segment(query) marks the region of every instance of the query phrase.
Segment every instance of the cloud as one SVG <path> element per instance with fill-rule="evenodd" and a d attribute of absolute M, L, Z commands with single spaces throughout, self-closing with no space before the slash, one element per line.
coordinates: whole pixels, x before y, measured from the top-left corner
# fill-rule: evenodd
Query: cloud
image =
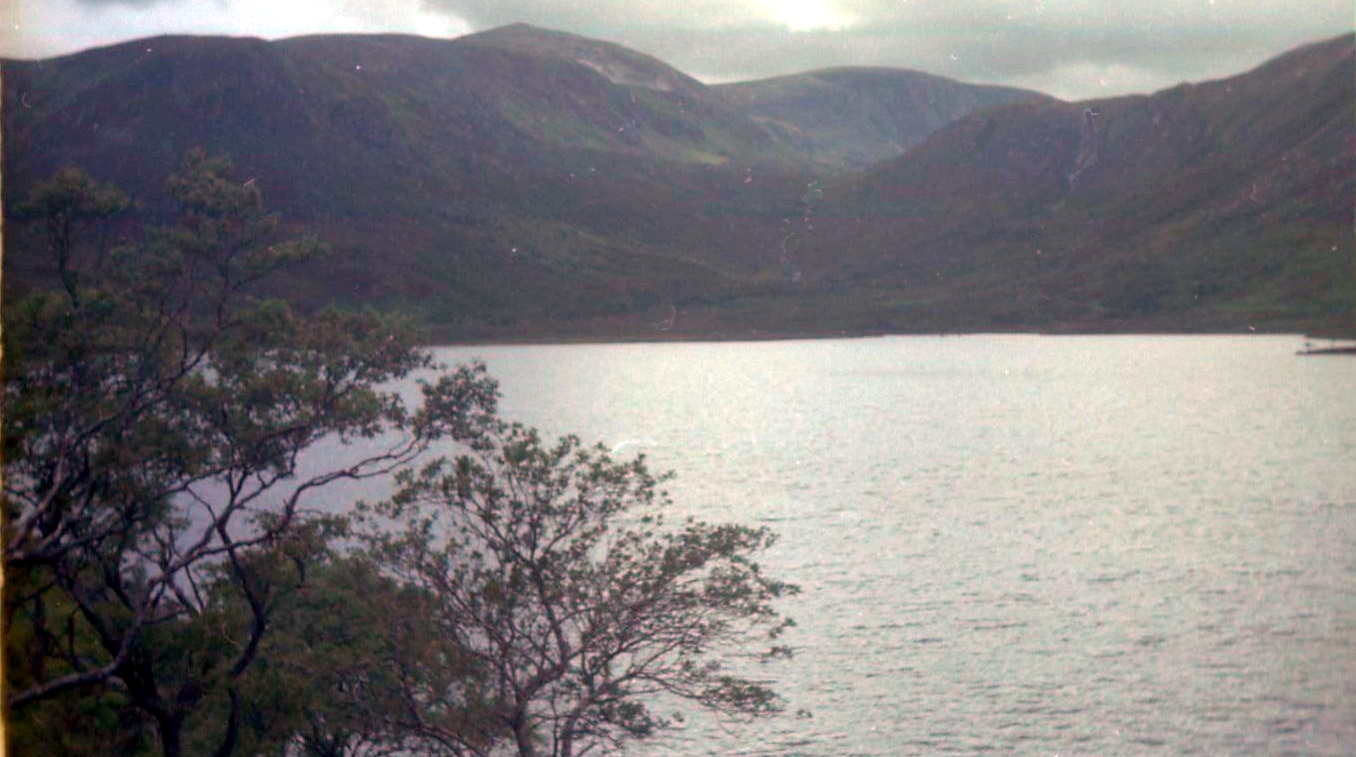
<path fill-rule="evenodd" d="M 75 0 L 76 4 L 93 8 L 111 6 L 118 6 L 140 8 L 150 7 L 155 5 L 172 3 L 174 0 Z"/>
<path fill-rule="evenodd" d="M 1156 89 L 1179 82 L 1234 74 L 1300 43 L 1353 30 L 1349 0 L 755 0 L 303 0 L 17 0 L 24 31 L 0 30 L 0 52 L 31 57 L 164 32 L 248 34 L 270 38 L 306 33 L 399 31 L 446 37 L 518 21 L 612 41 L 646 52 L 708 82 L 775 76 L 828 66 L 863 65 L 903 67 L 971 81 L 1023 85 L 1070 99 Z"/>
<path fill-rule="evenodd" d="M 956 25 L 882 27 L 862 23 L 851 29 L 793 32 L 752 24 L 737 29 L 629 29 L 610 34 L 600 29 L 598 35 L 650 53 L 707 82 L 746 80 L 833 66 L 888 66 L 918 70 L 973 82 L 1008 84 L 1033 88 L 1071 100 L 1133 92 L 1147 92 L 1179 83 L 1236 74 L 1298 44 L 1339 33 L 1341 28 L 1283 31 L 1236 28 L 1226 33 L 1216 29 L 1162 28 L 1149 32 L 1134 28 L 1095 27 L 1055 29 L 1019 24 L 968 27 Z"/>
<path fill-rule="evenodd" d="M 911 68 L 972 81 L 1011 83 L 1038 88 L 1071 99 L 1130 91 L 1146 91 L 1188 80 L 1230 75 L 1298 44 L 1353 29 L 1348 3 L 1330 0 L 978 0 L 942 2 L 928 0 L 696 0 L 684 4 L 658 0 L 425 0 L 429 7 L 446 9 L 482 28 L 518 21 L 600 37 L 640 49 L 709 82 L 764 77 L 835 65 L 878 65 Z"/>
<path fill-rule="evenodd" d="M 136 38 L 164 34 L 215 34 L 275 38 L 317 33 L 362 32 L 400 32 L 451 38 L 471 31 L 470 24 L 443 10 L 430 8 L 421 0 L 18 0 L 0 30 L 0 56 L 32 58 L 47 57 Z"/>

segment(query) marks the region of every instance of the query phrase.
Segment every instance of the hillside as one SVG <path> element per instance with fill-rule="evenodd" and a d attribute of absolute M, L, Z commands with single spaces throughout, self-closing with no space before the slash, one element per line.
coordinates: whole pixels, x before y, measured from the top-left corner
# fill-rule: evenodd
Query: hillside
<path fill-rule="evenodd" d="M 751 115 L 770 133 L 789 142 L 816 161 L 837 168 L 860 168 L 898 156 L 942 127 L 973 111 L 1024 99 L 1043 98 L 1040 94 L 1015 88 L 972 85 L 918 72 L 884 68 L 836 68 L 749 82 L 720 85 L 716 89 Z"/>
<path fill-rule="evenodd" d="M 860 287 L 877 326 L 884 329 L 973 328 L 1223 329 L 1258 328 L 1352 328 L 1356 286 L 1351 229 L 1356 196 L 1356 107 L 1352 85 L 1354 38 L 1348 35 L 1291 52 L 1243 75 L 1219 81 L 1181 86 L 1154 94 L 1077 103 L 1029 102 L 975 114 L 950 125 L 901 158 L 828 185 L 800 263 L 813 286 L 826 290 Z"/>
<path fill-rule="evenodd" d="M 150 218 L 166 210 L 162 182 L 186 151 L 196 146 L 232 157 L 240 177 L 257 181 L 270 205 L 297 225 L 315 228 L 342 253 L 321 279 L 304 275 L 291 288 L 291 296 L 316 302 L 338 293 L 352 301 L 416 308 L 445 327 L 492 328 L 536 311 L 552 320 L 584 310 L 631 308 L 631 292 L 669 299 L 695 291 L 718 291 L 740 266 L 729 251 L 757 246 L 756 229 L 736 223 L 713 238 L 699 221 L 753 168 L 767 186 L 788 175 L 799 181 L 803 160 L 701 85 L 665 65 L 616 47 L 519 26 L 449 41 L 397 35 L 321 36 L 266 42 L 257 39 L 163 37 L 101 49 L 49 61 L 5 63 L 6 204 L 58 167 L 73 163 L 145 200 Z M 23 279 L 34 265 L 33 246 L 18 244 L 8 263 Z"/>
<path fill-rule="evenodd" d="M 649 335 L 675 310 L 682 316 L 668 333 L 692 335 L 1001 329 L 1352 329 L 1351 216 L 1356 149 L 1351 86 L 1352 36 L 1308 46 L 1237 77 L 1140 96 L 1070 104 L 1012 89 L 974 87 L 911 72 L 848 68 L 736 85 L 707 86 L 656 59 L 607 43 L 518 24 L 449 41 L 399 35 L 329 35 L 277 40 L 164 36 L 43 61 L 4 62 L 5 206 L 62 165 L 75 164 L 143 201 L 137 217 L 151 223 L 168 213 L 162 181 L 191 147 L 231 156 L 242 181 L 254 181 L 294 229 L 314 228 L 335 250 L 324 264 L 300 273 L 276 291 L 307 307 L 327 302 L 413 310 L 445 338 Z M 13 291 L 40 284 L 51 268 L 34 227 L 10 223 L 4 286 Z M 857 172 L 843 168 L 894 155 Z"/>

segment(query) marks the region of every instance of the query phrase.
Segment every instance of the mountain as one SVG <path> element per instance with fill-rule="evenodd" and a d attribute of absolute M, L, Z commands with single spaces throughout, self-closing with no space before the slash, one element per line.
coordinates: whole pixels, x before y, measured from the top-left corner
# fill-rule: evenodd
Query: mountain
<path fill-rule="evenodd" d="M 3 61 L 4 201 L 8 208 L 57 168 L 73 163 L 144 201 L 138 217 L 153 222 L 169 213 L 163 180 L 191 147 L 227 155 L 295 229 L 312 228 L 335 249 L 331 259 L 286 281 L 278 292 L 307 307 L 329 301 L 413 310 L 445 338 L 656 335 L 654 325 L 680 313 L 670 332 L 692 335 L 900 330 L 1202 328 L 1306 328 L 1346 324 L 1351 317 L 1352 104 L 1350 35 L 1296 51 L 1243 76 L 1136 97 L 1071 104 L 1014 90 L 963 85 L 912 72 L 858 69 L 826 71 L 738 85 L 707 86 L 649 56 L 604 42 L 517 25 L 447 41 L 400 35 L 324 35 L 269 42 L 247 38 L 159 37 L 42 61 Z M 49 269 L 38 228 L 11 222 L 6 236 L 5 287 L 40 286 Z"/>
<path fill-rule="evenodd" d="M 634 307 L 634 295 L 667 299 L 720 288 L 737 270 L 730 252 L 760 244 L 735 223 L 715 237 L 700 222 L 753 169 L 764 184 L 801 173 L 805 161 L 700 83 L 651 58 L 612 45 L 518 25 L 450 41 L 395 35 L 332 35 L 272 41 L 232 38 L 162 36 L 51 60 L 3 64 L 7 206 L 60 166 L 73 163 L 143 199 L 151 216 L 167 211 L 163 180 L 190 148 L 231 156 L 241 177 L 257 181 L 270 205 L 299 226 L 314 227 L 342 253 L 322 277 L 304 276 L 290 286 L 292 297 L 318 301 L 338 291 L 353 301 L 416 307 L 445 327 L 466 330 L 499 325 L 533 314 L 554 320 L 581 308 L 592 311 Z M 41 247 L 19 244 L 7 262 L 23 279 Z"/>
<path fill-rule="evenodd" d="M 280 40 L 172 36 L 141 40 L 49 60 L 3 63 L 7 205 L 62 165 L 74 164 L 144 200 L 149 218 L 168 213 L 163 180 L 191 147 L 231 156 L 240 175 L 262 186 L 268 204 L 299 227 L 314 228 L 339 250 L 330 266 L 287 283 L 287 295 L 305 304 L 331 299 L 417 309 L 443 333 L 471 336 L 527 321 L 537 330 L 575 319 L 666 308 L 670 302 L 743 290 L 766 279 L 785 217 L 824 162 L 766 128 L 741 102 L 643 54 L 609 43 L 517 24 L 447 41 L 403 35 L 323 35 Z M 39 244 L 21 229 L 7 265 L 21 282 L 43 269 Z"/>
<path fill-rule="evenodd" d="M 1023 99 L 1045 98 L 1037 93 L 1009 87 L 972 85 L 918 72 L 886 68 L 834 68 L 756 81 L 719 85 L 716 89 L 756 119 L 770 133 L 793 144 L 812 159 L 837 168 L 861 168 L 899 155 L 942 127 L 971 112 Z"/>
<path fill-rule="evenodd" d="M 123 44 L 50 61 L 6 63 L 6 89 L 15 105 L 5 125 L 14 140 L 11 168 L 20 179 L 70 161 L 119 177 L 139 194 L 155 192 L 164 171 L 191 145 L 231 154 L 241 166 L 259 167 L 288 212 L 328 215 L 386 210 L 391 188 L 400 193 L 402 182 L 432 182 L 431 189 L 452 192 L 475 186 L 478 202 L 520 202 L 519 171 L 534 175 L 592 167 L 599 157 L 630 157 L 697 165 L 768 161 L 794 163 L 797 157 L 697 82 L 655 60 L 609 45 L 517 25 L 449 41 L 397 35 L 327 35 L 270 42 L 242 38 L 164 37 Z M 388 192 L 340 194 L 336 183 L 353 188 L 376 184 Z"/>
<path fill-rule="evenodd" d="M 1351 84 L 1356 37 L 1347 35 L 1292 51 L 1246 74 L 1214 82 L 1183 85 L 1148 96 L 1122 97 L 1075 104 L 1034 100 L 966 116 L 899 158 L 827 184 L 799 262 L 811 287 L 826 291 L 852 289 L 877 328 L 889 330 L 1008 328 L 1184 329 L 1313 328 L 1353 330 L 1356 277 L 1351 229 L 1356 196 L 1356 97 Z"/>

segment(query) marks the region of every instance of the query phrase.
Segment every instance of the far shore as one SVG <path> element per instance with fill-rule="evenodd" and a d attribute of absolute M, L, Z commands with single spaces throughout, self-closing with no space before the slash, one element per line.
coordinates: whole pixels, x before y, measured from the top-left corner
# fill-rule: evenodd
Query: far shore
<path fill-rule="evenodd" d="M 897 336 L 912 337 L 1021 336 L 1040 337 L 1073 336 L 1281 336 L 1331 343 L 1326 347 L 1307 347 L 1296 354 L 1356 354 L 1356 336 L 1317 336 L 1294 331 L 1239 330 L 1089 330 L 1077 329 L 1040 331 L 1019 329 L 1009 331 L 988 329 L 973 331 L 852 331 L 768 332 L 753 330 L 745 332 L 625 334 L 523 335 L 492 335 L 476 338 L 459 338 L 431 341 L 429 347 L 526 346 L 754 342 L 884 338 Z"/>

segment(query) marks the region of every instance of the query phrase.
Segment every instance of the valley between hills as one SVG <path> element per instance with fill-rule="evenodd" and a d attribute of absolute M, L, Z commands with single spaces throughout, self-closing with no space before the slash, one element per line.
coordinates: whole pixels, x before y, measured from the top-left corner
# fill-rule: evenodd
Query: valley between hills
<path fill-rule="evenodd" d="M 841 68 L 750 82 L 708 86 L 650 56 L 612 44 L 518 24 L 446 41 L 401 35 L 325 35 L 277 40 L 161 36 L 41 61 L 3 61 L 5 289 L 16 294 L 55 283 L 41 228 L 10 213 L 36 185 L 67 164 L 124 189 L 138 203 L 105 233 L 115 240 L 173 216 L 164 181 L 191 149 L 230 157 L 238 180 L 255 183 L 283 221 L 280 237 L 314 232 L 329 250 L 323 259 L 299 266 L 268 292 L 306 310 L 328 305 L 409 312 L 439 341 L 742 338 L 945 332 L 1297 332 L 1356 335 L 1356 129 L 1352 34 L 1301 47 L 1237 76 L 1139 95 L 1070 103 L 1025 90 L 968 84 L 909 70 Z"/>

